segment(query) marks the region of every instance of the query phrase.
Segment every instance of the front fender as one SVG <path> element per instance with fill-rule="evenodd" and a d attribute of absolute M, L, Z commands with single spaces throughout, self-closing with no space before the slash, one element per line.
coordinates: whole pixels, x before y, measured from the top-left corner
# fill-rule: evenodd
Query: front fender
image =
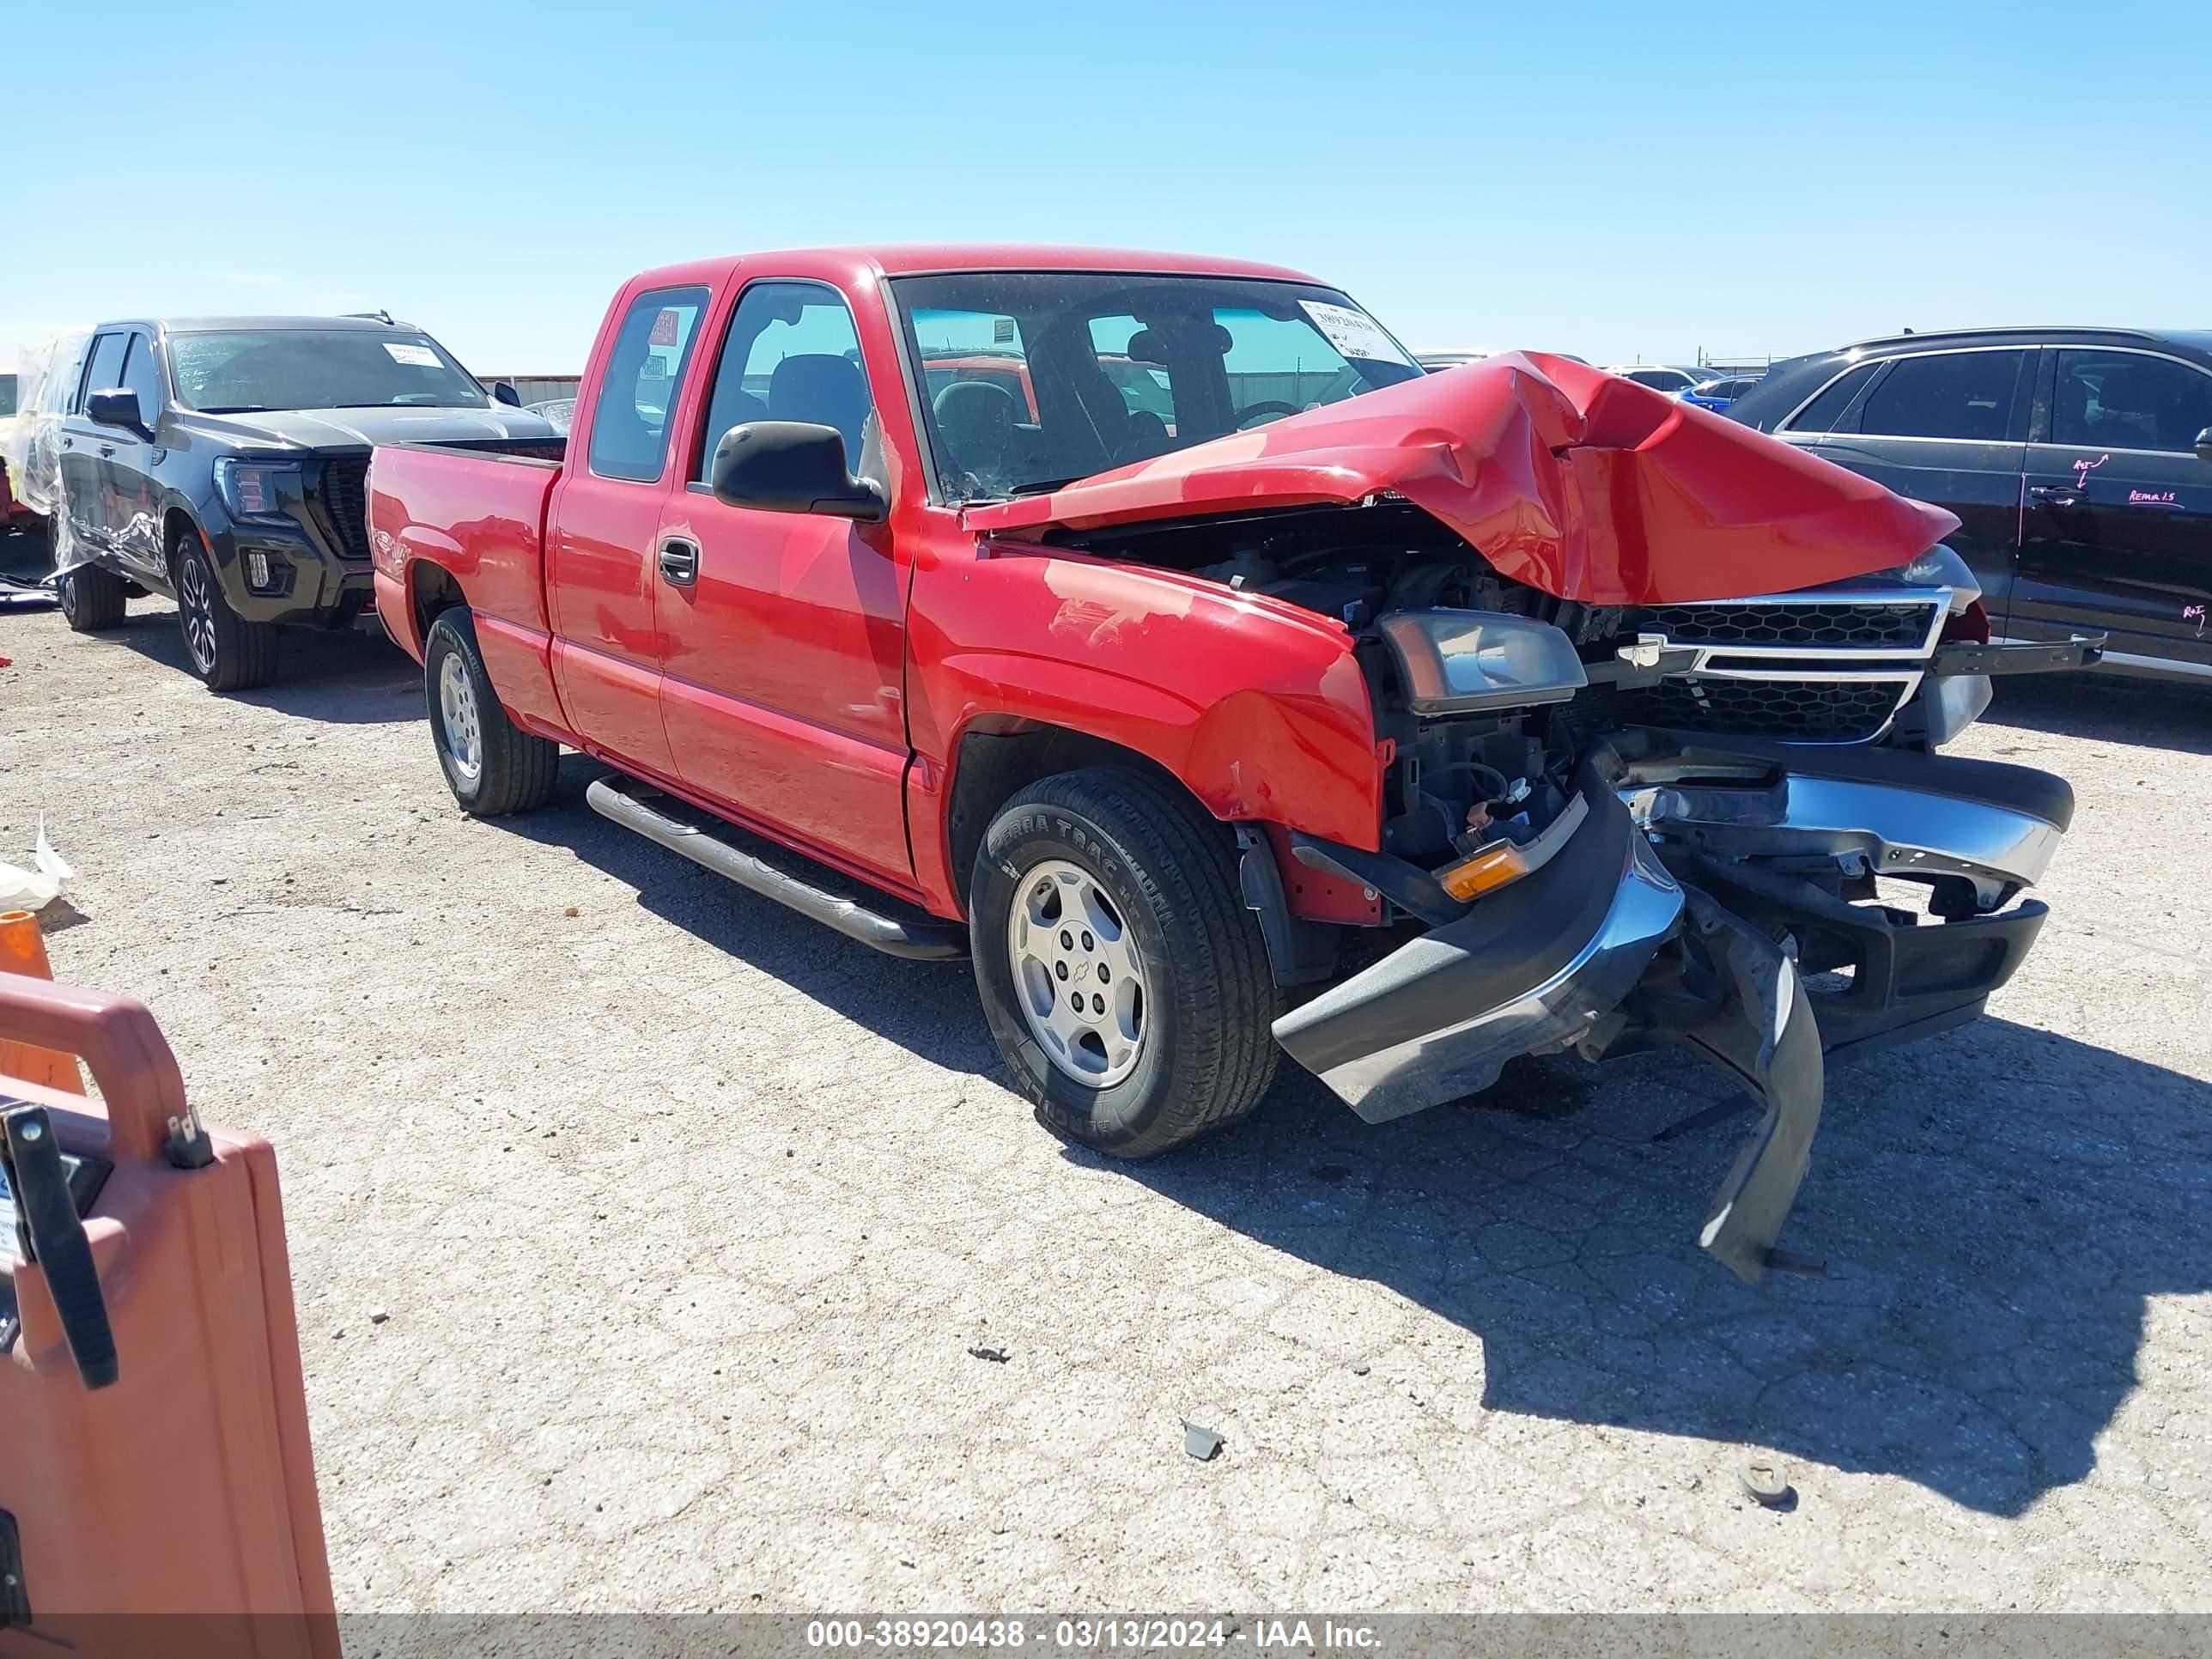
<path fill-rule="evenodd" d="M 917 755 L 948 775 L 965 731 L 1034 721 L 1079 732 L 1145 756 L 1174 774 L 1212 814 L 1225 820 L 1265 820 L 1370 851 L 1379 846 L 1381 775 L 1370 696 L 1346 631 L 1326 618 L 1175 573 L 1026 551 L 918 573 L 910 617 L 914 657 L 909 724 Z"/>

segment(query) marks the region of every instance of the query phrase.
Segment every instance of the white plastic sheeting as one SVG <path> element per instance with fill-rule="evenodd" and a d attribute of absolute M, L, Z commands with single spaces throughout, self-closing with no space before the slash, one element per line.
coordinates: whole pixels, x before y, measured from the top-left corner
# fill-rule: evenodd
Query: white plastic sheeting
<path fill-rule="evenodd" d="M 55 900 L 64 883 L 73 878 L 74 871 L 51 846 L 41 816 L 29 870 L 0 861 L 0 913 L 20 910 L 36 913 Z"/>
<path fill-rule="evenodd" d="M 18 414 L 0 422 L 0 461 L 4 461 L 15 497 L 48 519 L 53 565 L 58 572 L 83 562 L 61 507 L 60 437 L 65 404 L 81 374 L 91 330 L 72 330 L 20 349 Z"/>

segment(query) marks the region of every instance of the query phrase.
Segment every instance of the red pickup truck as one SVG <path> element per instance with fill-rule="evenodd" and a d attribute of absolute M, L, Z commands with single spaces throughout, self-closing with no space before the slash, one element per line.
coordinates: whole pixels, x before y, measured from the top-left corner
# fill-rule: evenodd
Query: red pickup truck
<path fill-rule="evenodd" d="M 2060 780 L 1932 752 L 1986 703 L 1990 672 L 2079 661 L 2086 647 L 1993 648 L 1972 578 L 1941 541 L 1956 521 L 1744 428 L 1557 356 L 1509 355 L 1431 375 L 1346 295 L 1292 271 L 1224 260 L 1024 246 L 747 254 L 644 273 L 616 295 L 592 349 L 563 461 L 410 445 L 376 449 L 368 486 L 376 600 L 390 634 L 423 661 L 435 753 L 461 806 L 487 815 L 543 805 L 563 744 L 614 768 L 586 796 L 606 816 L 883 951 L 914 957 L 968 956 L 1006 1066 L 1048 1127 L 1111 1154 L 1157 1154 L 1252 1109 L 1285 1049 L 1374 1121 L 1486 1088 L 1516 1054 L 1573 1049 L 1590 1059 L 1686 1043 L 1748 1085 L 1765 1109 L 1699 1233 L 1703 1245 L 1747 1279 L 1761 1272 L 1807 1165 L 1827 1051 L 1926 1034 L 1973 1017 L 2033 943 L 2045 910 L 2017 895 L 2041 874 L 2071 816 Z M 928 368 L 988 358 L 997 380 Z"/>

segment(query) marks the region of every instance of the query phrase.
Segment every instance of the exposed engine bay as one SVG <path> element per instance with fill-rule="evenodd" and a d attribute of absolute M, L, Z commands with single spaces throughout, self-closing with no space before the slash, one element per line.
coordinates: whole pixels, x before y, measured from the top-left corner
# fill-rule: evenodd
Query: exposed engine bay
<path fill-rule="evenodd" d="M 1504 578 L 1447 527 L 1411 503 L 1384 495 L 1364 503 L 1128 526 L 1048 538 L 1110 558 L 1168 566 L 1331 617 L 1347 629 L 1374 698 L 1377 737 L 1391 745 L 1382 834 L 1383 851 L 1428 867 L 1498 841 L 1529 842 L 1565 811 L 1571 769 L 1593 742 L 1637 726 L 1823 744 L 1891 742 L 1931 749 L 1971 722 L 1987 702 L 1987 682 L 1938 686 L 1929 658 L 1945 638 L 1988 639 L 1976 585 L 1955 556 L 1875 580 L 1752 599 L 1650 608 L 1583 605 Z"/>
<path fill-rule="evenodd" d="M 1382 1121 L 1489 1087 L 1515 1055 L 1573 1050 L 1593 1061 L 1675 1044 L 1704 1054 L 1766 1109 L 1709 1212 L 1698 1242 L 1746 1279 L 1763 1273 L 1806 1167 L 1822 1100 L 1824 1054 L 1923 1036 L 1974 1017 L 2033 943 L 2045 911 L 2016 896 L 2040 876 L 2071 817 L 2071 793 L 2045 774 L 1929 753 L 1980 714 L 2000 661 L 1966 566 L 1940 545 L 1902 569 L 1789 593 L 1634 608 L 1585 606 L 1507 580 L 1446 527 L 1409 503 L 1382 496 L 1353 507 L 1276 511 L 1052 537 L 1112 559 L 1163 565 L 1330 617 L 1346 630 L 1370 690 L 1385 768 L 1379 850 L 1289 836 L 1291 856 L 1381 897 L 1395 948 L 1343 976 L 1335 944 L 1311 951 L 1310 925 L 1269 918 L 1289 908 L 1265 837 L 1245 837 L 1244 887 L 1284 985 L 1330 982 L 1273 1023 L 1277 1041 L 1369 1121 Z M 2047 653 L 2016 659 L 2020 670 L 2069 665 Z M 1922 890 L 1918 902 L 1893 902 L 1893 880 Z"/>

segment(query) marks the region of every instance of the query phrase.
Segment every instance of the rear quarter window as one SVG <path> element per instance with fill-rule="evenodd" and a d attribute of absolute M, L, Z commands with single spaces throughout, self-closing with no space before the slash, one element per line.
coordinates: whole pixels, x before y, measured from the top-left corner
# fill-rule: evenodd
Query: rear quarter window
<path fill-rule="evenodd" d="M 672 421 L 684 387 L 709 289 L 700 286 L 653 290 L 641 295 L 628 307 L 612 343 L 593 407 L 587 464 L 591 473 L 602 477 L 649 483 L 659 479 L 665 467 Z"/>

